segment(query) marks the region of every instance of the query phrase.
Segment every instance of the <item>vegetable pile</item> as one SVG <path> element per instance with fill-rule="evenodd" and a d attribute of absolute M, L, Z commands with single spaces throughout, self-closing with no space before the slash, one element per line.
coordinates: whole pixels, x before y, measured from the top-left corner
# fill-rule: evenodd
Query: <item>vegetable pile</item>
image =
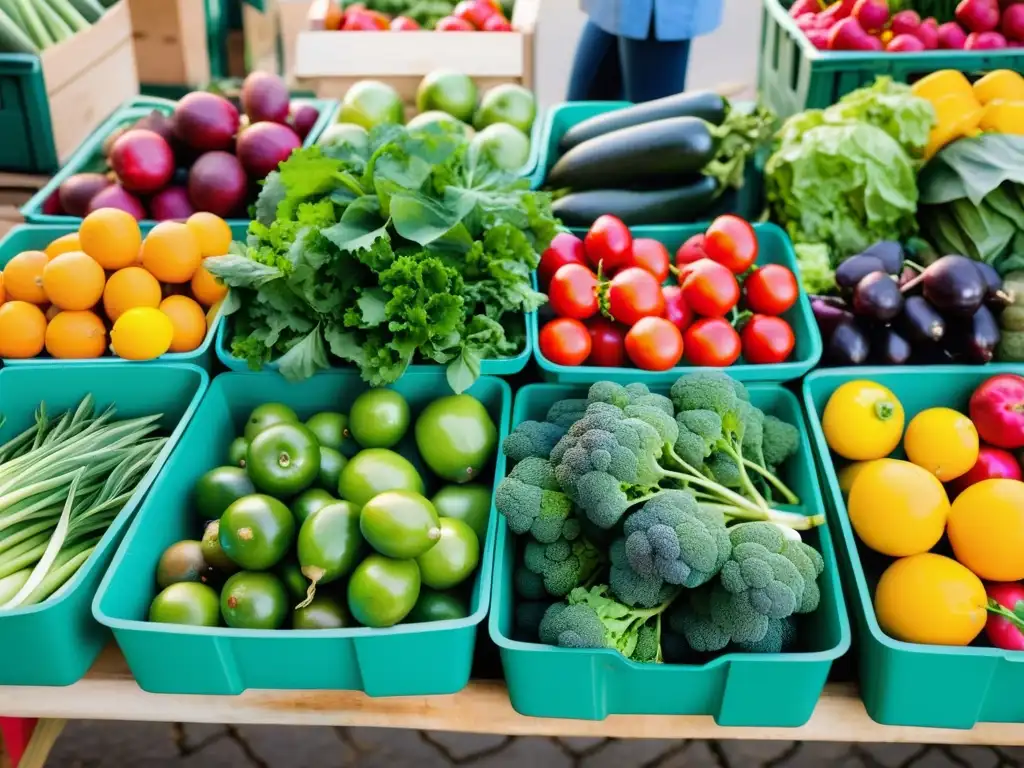
<path fill-rule="evenodd" d="M 905 409 L 892 391 L 872 381 L 860 380 L 844 383 L 831 395 L 822 414 L 822 426 L 828 445 L 837 458 L 848 460 L 838 474 L 850 521 L 863 546 L 894 559 L 880 577 L 875 594 L 875 610 L 880 626 L 889 636 L 910 643 L 963 646 L 972 644 L 987 625 L 989 642 L 1001 648 L 1024 649 L 1024 626 L 1016 612 L 1024 577 L 1024 486 L 1020 464 L 1012 452 L 1024 448 L 1024 378 L 1009 373 L 988 378 L 973 392 L 965 409 L 970 416 L 947 407 L 926 408 L 914 416 L 904 428 Z M 945 536 L 954 557 L 935 553 Z M 907 459 L 888 458 L 901 442 Z"/>
<path fill-rule="evenodd" d="M 365 31 L 414 31 L 422 29 L 432 29 L 436 31 L 475 31 L 498 32 L 513 31 L 508 18 L 511 13 L 511 3 L 504 4 L 498 0 L 463 0 L 457 3 L 453 0 L 317 0 L 311 7 L 308 15 L 311 30 Z"/>
<path fill-rule="evenodd" d="M 165 550 L 157 566 L 156 580 L 160 590 L 150 605 L 149 620 L 155 622 L 250 629 L 329 629 L 355 626 L 388 627 L 397 624 L 464 618 L 469 614 L 465 586 L 477 570 L 490 512 L 490 487 L 476 483 L 489 468 L 497 442 L 497 430 L 484 406 L 467 394 L 433 400 L 417 417 L 412 427 L 418 457 L 444 485 L 428 500 L 424 478 L 411 461 L 393 450 L 407 434 L 411 421 L 408 401 L 390 389 L 368 390 L 355 399 L 348 414 L 320 411 L 303 422 L 287 404 L 265 403 L 252 411 L 241 435 L 230 444 L 226 465 L 210 470 L 195 483 L 195 505 L 206 526 L 201 540 L 181 540 Z"/>
<path fill-rule="evenodd" d="M 244 252 L 207 260 L 206 267 L 232 288 L 223 310 L 233 314 L 231 352 L 255 368 L 274 359 L 285 377 L 299 380 L 331 365 L 327 353 L 358 367 L 364 379 L 375 387 L 395 381 L 414 360 L 447 365 L 448 381 L 455 392 L 465 391 L 479 375 L 481 359 L 511 356 L 524 347 L 525 313 L 534 311 L 545 299 L 531 287 L 531 273 L 557 229 L 546 194 L 529 192 L 527 183 L 470 156 L 461 137 L 434 125 L 417 132 L 389 124 L 373 129 L 366 148 L 347 143 L 331 148 L 310 147 L 296 151 L 268 179 L 259 196 Z"/>
<path fill-rule="evenodd" d="M 623 367 L 627 360 L 640 369 L 659 371 L 672 369 L 685 357 L 690 365 L 721 367 L 730 366 L 742 357 L 745 363 L 766 364 L 785 362 L 796 344 L 793 329 L 782 316 L 797 302 L 799 291 L 796 278 L 788 268 L 775 264 L 755 266 L 760 246 L 752 225 L 735 215 L 718 216 L 705 231 L 690 238 L 678 249 L 673 266 L 666 246 L 652 238 L 636 238 L 621 220 L 606 214 L 596 220 L 583 241 L 570 233 L 559 233 L 541 257 L 538 274 L 555 318 L 545 323 L 538 336 L 541 354 L 555 364 Z M 736 311 L 742 297 L 744 312 Z M 670 273 L 679 282 L 667 283 Z"/>
<path fill-rule="evenodd" d="M 0 447 L 0 611 L 30 606 L 43 602 L 62 588 L 88 560 L 106 531 L 128 501 L 166 443 L 166 439 L 155 435 L 161 415 L 117 421 L 113 405 L 96 415 L 92 396 L 87 397 L 73 410 L 51 419 L 42 403 L 35 416 L 35 424 Z"/>
<path fill-rule="evenodd" d="M 105 12 L 117 0 L 12 0 L 0 6 L 0 53 L 16 53 L 37 54 L 41 51 L 56 45 L 87 29 L 98 21 Z"/>
<path fill-rule="evenodd" d="M 744 386 L 721 373 L 703 372 L 679 378 L 667 396 L 650 392 L 643 384 L 594 383 L 585 399 L 558 400 L 549 410 L 545 421 L 524 421 L 507 437 L 502 450 L 515 465 L 496 490 L 495 505 L 521 543 L 515 577 L 517 635 L 525 640 L 575 648 L 612 648 L 637 662 L 688 661 L 727 651 L 780 652 L 797 641 L 794 617 L 817 609 L 823 557 L 795 533 L 823 523 L 822 517 L 772 509 L 771 499 L 800 504 L 776 473 L 799 448 L 798 429 L 752 406 Z"/>
<path fill-rule="evenodd" d="M 43 250 L 22 251 L 10 259 L 0 275 L 0 358 L 26 359 L 46 354 L 57 359 L 85 359 L 102 357 L 107 351 L 127 360 L 150 360 L 167 353 L 189 353 L 204 343 L 228 290 L 205 267 L 204 258 L 226 253 L 231 245 L 231 230 L 225 221 L 210 213 L 195 213 L 184 222 L 162 221 L 143 238 L 137 221 L 130 214 L 115 208 L 101 208 L 86 215 L 77 231 L 56 238 Z"/>

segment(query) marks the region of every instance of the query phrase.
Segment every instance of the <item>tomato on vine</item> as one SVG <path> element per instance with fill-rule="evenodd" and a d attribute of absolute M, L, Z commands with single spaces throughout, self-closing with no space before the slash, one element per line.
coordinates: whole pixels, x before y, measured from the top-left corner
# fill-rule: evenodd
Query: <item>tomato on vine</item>
<path fill-rule="evenodd" d="M 618 273 L 607 285 L 607 308 L 613 319 L 628 326 L 632 326 L 644 317 L 662 315 L 665 310 L 665 300 L 661 290 L 661 284 L 650 272 L 638 267 L 629 267 Z"/>
<path fill-rule="evenodd" d="M 595 270 L 599 268 L 606 274 L 613 274 L 628 264 L 632 254 L 633 239 L 629 227 L 615 216 L 603 215 L 596 219 L 584 239 L 584 244 L 587 258 Z"/>
<path fill-rule="evenodd" d="M 709 258 L 723 265 L 734 274 L 741 274 L 755 264 L 759 249 L 757 237 L 751 224 L 738 216 L 724 215 L 715 219 L 705 232 L 703 248 Z"/>
<path fill-rule="evenodd" d="M 755 270 L 745 278 L 743 287 L 746 300 L 746 307 L 752 312 L 770 315 L 781 315 L 796 303 L 799 293 L 798 284 L 794 273 L 783 265 L 769 264 Z"/>
<path fill-rule="evenodd" d="M 664 282 L 668 277 L 670 270 L 670 256 L 666 247 L 660 241 L 650 238 L 639 238 L 633 240 L 632 252 L 629 266 L 638 267 L 647 271 L 655 277 L 659 284 Z"/>
<path fill-rule="evenodd" d="M 563 232 L 556 234 L 547 249 L 543 252 L 538 268 L 538 277 L 541 287 L 546 289 L 560 267 L 570 263 L 588 266 L 583 241 L 571 233 Z"/>
<path fill-rule="evenodd" d="M 590 354 L 592 345 L 590 333 L 584 324 L 576 319 L 561 317 L 553 320 L 544 325 L 539 334 L 539 346 L 544 357 L 556 364 L 568 366 L 577 366 L 583 363 Z"/>

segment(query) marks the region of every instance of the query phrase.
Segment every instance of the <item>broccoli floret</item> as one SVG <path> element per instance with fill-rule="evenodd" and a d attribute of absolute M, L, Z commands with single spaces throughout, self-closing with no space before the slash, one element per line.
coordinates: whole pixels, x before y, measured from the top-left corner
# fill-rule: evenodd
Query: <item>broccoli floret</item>
<path fill-rule="evenodd" d="M 554 542 L 563 534 L 565 525 L 574 512 L 571 499 L 561 491 L 555 475 L 554 466 L 547 460 L 535 457 L 527 457 L 516 465 L 507 477 L 500 482 L 495 493 L 495 506 L 506 519 L 510 530 L 516 534 L 530 533 L 540 543 Z"/>
<path fill-rule="evenodd" d="M 515 639 L 525 642 L 539 642 L 539 627 L 545 613 L 552 604 L 546 600 L 527 600 L 518 602 L 515 607 Z"/>
<path fill-rule="evenodd" d="M 685 639 L 686 645 L 693 651 L 700 653 L 710 653 L 722 650 L 730 643 L 730 635 L 711 618 L 711 598 L 712 590 L 710 586 L 687 591 L 684 599 L 677 601 L 668 615 L 669 627 L 676 633 Z"/>
<path fill-rule="evenodd" d="M 675 445 L 675 451 L 685 462 L 694 467 L 700 468 L 723 438 L 722 419 L 715 411 L 702 409 L 680 412 L 677 416 L 678 435 Z"/>
<path fill-rule="evenodd" d="M 631 660 L 643 663 L 662 663 L 661 638 L 661 617 L 659 616 L 654 621 L 643 624 L 637 632 L 637 638 L 636 645 L 631 656 Z"/>
<path fill-rule="evenodd" d="M 584 399 L 567 399 L 555 403 L 551 406 L 546 415 L 546 421 L 566 429 L 570 428 L 572 425 L 582 417 L 588 405 L 588 401 Z"/>
<path fill-rule="evenodd" d="M 720 484 L 728 488 L 738 489 L 742 487 L 742 479 L 737 462 L 730 456 L 722 452 L 716 452 L 711 454 L 706 463 L 707 470 L 712 478 Z"/>
<path fill-rule="evenodd" d="M 585 538 L 580 537 L 571 542 L 563 537 L 552 543 L 546 544 L 530 541 L 525 544 L 523 555 L 523 563 L 526 569 L 542 578 L 545 591 L 551 596 L 562 597 L 591 577 L 600 563 L 600 552 Z"/>
<path fill-rule="evenodd" d="M 610 563 L 609 576 L 609 588 L 616 598 L 626 605 L 647 608 L 657 605 L 665 601 L 674 593 L 675 589 L 658 577 L 645 577 L 639 574 L 630 567 L 625 545 L 625 540 L 621 538 L 613 542 L 609 550 Z"/>
<path fill-rule="evenodd" d="M 711 371 L 701 371 L 681 377 L 671 386 L 670 397 L 677 412 L 698 409 L 710 409 L 722 415 L 736 410 L 735 400 L 749 402 L 749 394 L 744 385 L 721 372 Z"/>
<path fill-rule="evenodd" d="M 592 607 L 586 604 L 574 604 L 556 603 L 548 608 L 539 623 L 538 632 L 541 643 L 569 648 L 601 648 L 608 647 L 605 634 L 605 626 Z"/>
<path fill-rule="evenodd" d="M 774 471 L 797 452 L 800 440 L 799 430 L 794 426 L 772 415 L 766 415 L 764 419 L 762 451 L 766 467 Z"/>
<path fill-rule="evenodd" d="M 566 429 L 550 422 L 524 421 L 503 441 L 503 451 L 507 458 L 514 462 L 520 462 L 529 457 L 549 458 L 551 451 L 560 439 L 564 436 Z"/>
<path fill-rule="evenodd" d="M 746 459 L 755 463 L 760 466 L 764 466 L 763 447 L 763 430 L 765 415 L 761 410 L 745 402 L 741 409 L 744 421 L 743 436 L 741 446 L 741 455 Z"/>
<path fill-rule="evenodd" d="M 626 407 L 632 400 L 634 396 L 626 387 L 611 381 L 600 381 L 595 383 L 589 388 L 587 400 L 589 405 L 596 402 L 601 402 L 613 405 L 621 409 Z"/>
<path fill-rule="evenodd" d="M 669 594 L 664 601 L 650 608 L 631 608 L 608 595 L 608 587 L 601 585 L 589 589 L 577 588 L 571 592 L 568 599 L 569 606 L 584 606 L 591 610 L 604 627 L 604 646 L 615 649 L 627 657 L 632 657 L 637 649 L 643 627 L 658 617 L 671 605 L 676 593 Z M 652 638 L 646 636 L 643 640 L 645 649 L 644 654 L 648 654 Z M 661 654 L 656 651 L 654 658 L 659 659 Z"/>
<path fill-rule="evenodd" d="M 680 428 L 672 414 L 649 404 L 630 404 L 624 410 L 624 415 L 628 418 L 638 419 L 646 423 L 654 429 L 666 445 L 674 445 L 678 440 Z"/>
<path fill-rule="evenodd" d="M 515 593 L 522 598 L 529 600 L 542 600 L 548 597 L 547 592 L 544 587 L 544 581 L 542 577 L 534 573 L 522 565 L 518 565 L 513 572 L 513 584 Z"/>
<path fill-rule="evenodd" d="M 742 651 L 753 653 L 779 653 L 791 648 L 795 641 L 797 635 L 795 622 L 790 618 L 769 621 L 769 628 L 761 641 L 752 643 L 737 643 L 737 648 Z"/>

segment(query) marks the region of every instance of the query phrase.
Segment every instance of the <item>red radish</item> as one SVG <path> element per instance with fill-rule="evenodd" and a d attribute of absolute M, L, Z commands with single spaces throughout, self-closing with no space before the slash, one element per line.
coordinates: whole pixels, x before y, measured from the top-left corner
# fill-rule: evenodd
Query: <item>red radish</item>
<path fill-rule="evenodd" d="M 239 136 L 236 148 L 236 155 L 251 178 L 256 179 L 265 178 L 271 171 L 276 170 L 279 164 L 288 158 L 293 151 L 301 146 L 301 140 L 290 127 L 277 123 L 261 122 L 253 125 Z"/>
<path fill-rule="evenodd" d="M 308 135 L 315 125 L 319 117 L 319 112 L 316 107 L 309 104 L 303 104 L 296 107 L 293 105 L 291 117 L 291 125 L 300 139 L 305 139 Z"/>
<path fill-rule="evenodd" d="M 998 32 L 990 31 L 992 32 L 972 32 L 967 38 L 965 45 L 965 49 L 970 50 L 1003 49 L 1007 48 L 1007 42 L 1004 36 Z"/>
<path fill-rule="evenodd" d="M 248 187 L 248 180 L 240 161 L 230 153 L 217 151 L 205 153 L 197 159 L 189 171 L 188 182 L 189 199 L 196 210 L 213 213 L 223 218 L 239 214 L 243 211 Z"/>
<path fill-rule="evenodd" d="M 585 267 L 589 267 L 586 257 L 583 241 L 571 233 L 561 232 L 552 239 L 550 245 L 542 254 L 538 268 L 538 278 L 542 289 L 546 290 L 552 278 L 561 266 L 571 263 L 579 264 Z"/>
<path fill-rule="evenodd" d="M 921 23 L 921 19 L 918 13 L 912 10 L 904 10 L 892 15 L 890 28 L 894 36 L 902 34 L 913 34 Z"/>
<path fill-rule="evenodd" d="M 500 14 L 494 14 L 486 20 L 482 28 L 483 31 L 494 32 L 505 32 L 512 31 L 512 27 L 509 21 Z"/>
<path fill-rule="evenodd" d="M 995 30 L 999 26 L 1000 18 L 1000 12 L 998 0 L 961 0 L 956 7 L 955 14 L 956 19 L 968 32 L 986 32 Z"/>
<path fill-rule="evenodd" d="M 88 206 L 87 213 L 104 208 L 116 208 L 128 212 L 137 220 L 143 220 L 146 216 L 146 212 L 140 200 L 117 183 L 99 192 L 93 197 Z"/>
<path fill-rule="evenodd" d="M 828 48 L 832 50 L 864 51 L 869 50 L 880 50 L 882 46 L 880 41 L 872 37 L 862 28 L 857 20 L 852 18 L 844 18 L 832 27 L 828 35 Z"/>
<path fill-rule="evenodd" d="M 624 367 L 626 363 L 625 342 L 625 336 L 627 329 L 621 325 L 598 315 L 588 320 L 585 324 L 591 338 L 591 352 L 585 361 L 587 365 L 603 367 Z"/>
<path fill-rule="evenodd" d="M 435 24 L 435 31 L 475 31 L 475 28 L 468 22 L 453 16 L 449 16 L 441 19 Z"/>
<path fill-rule="evenodd" d="M 829 43 L 829 36 L 827 31 L 818 29 L 805 30 L 805 37 L 819 50 L 827 50 Z"/>
<path fill-rule="evenodd" d="M 42 208 L 43 213 L 47 215 L 64 215 L 67 213 L 63 208 L 57 192 L 55 192 L 48 197 L 43 203 Z"/>
<path fill-rule="evenodd" d="M 1018 42 L 1024 41 L 1024 4 L 1016 4 L 1010 6 L 1003 12 L 1000 29 L 1005 37 Z"/>
<path fill-rule="evenodd" d="M 195 212 L 189 200 L 187 188 L 180 186 L 172 186 L 164 189 L 153 196 L 149 202 L 151 217 L 159 221 L 170 220 L 185 220 Z"/>
<path fill-rule="evenodd" d="M 850 17 L 858 0 L 838 0 L 822 12 L 821 15 L 829 24 L 833 24 L 839 21 Z"/>
<path fill-rule="evenodd" d="M 890 52 L 916 52 L 925 50 L 925 45 L 918 37 L 912 34 L 901 34 L 894 37 L 886 46 L 886 50 Z"/>
<path fill-rule="evenodd" d="M 703 247 L 705 235 L 701 233 L 692 236 L 683 243 L 677 251 L 675 259 L 676 267 L 681 273 L 685 273 L 686 269 L 695 262 L 708 256 Z M 678 278 L 682 279 L 686 274 L 680 274 Z"/>
<path fill-rule="evenodd" d="M 167 141 L 159 134 L 153 131 L 142 129 L 131 129 L 120 136 L 113 145 L 108 159 L 111 167 L 124 188 L 132 192 L 145 194 L 155 192 L 163 188 L 170 182 L 175 170 L 175 160 L 173 151 Z"/>
<path fill-rule="evenodd" d="M 970 399 L 969 408 L 969 415 L 977 430 L 982 441 L 994 446 L 1012 450 L 1024 447 L 1024 378 L 1014 374 L 1000 374 L 990 378 L 976 388 Z"/>
<path fill-rule="evenodd" d="M 998 478 L 1018 480 L 1022 480 L 1021 468 L 1013 454 L 1001 449 L 986 445 L 982 445 L 979 450 L 978 458 L 975 465 L 965 474 L 948 483 L 954 497 L 970 486 L 983 480 Z"/>
<path fill-rule="evenodd" d="M 796 0 L 790 8 L 789 12 L 791 17 L 798 18 L 804 15 L 809 14 L 816 15 L 823 10 L 821 0 Z"/>
<path fill-rule="evenodd" d="M 951 21 L 943 24 L 938 27 L 938 45 L 940 49 L 953 50 L 960 50 L 964 48 L 966 43 L 967 35 L 957 22 Z"/>
<path fill-rule="evenodd" d="M 997 648 L 1016 651 L 1024 650 L 1024 585 L 1012 583 L 991 583 L 986 585 L 989 615 L 986 624 L 986 634 L 990 642 Z"/>
<path fill-rule="evenodd" d="M 914 33 L 917 38 L 923 43 L 926 50 L 934 50 L 938 48 L 939 34 L 937 21 L 933 18 L 929 18 L 924 20 Z"/>
<path fill-rule="evenodd" d="M 176 105 L 173 116 L 175 136 L 189 146 L 200 151 L 225 150 L 232 146 L 239 124 L 239 112 L 229 100 L 215 94 L 201 91 L 188 93 Z"/>
<path fill-rule="evenodd" d="M 252 123 L 263 121 L 284 123 L 289 115 L 290 107 L 289 91 L 283 80 L 275 75 L 259 71 L 248 74 L 243 83 L 240 98 L 244 112 Z"/>
<path fill-rule="evenodd" d="M 72 176 L 62 182 L 58 190 L 60 208 L 69 215 L 84 218 L 89 203 L 96 194 L 112 184 L 111 180 L 105 175 L 97 173 L 80 173 Z"/>
<path fill-rule="evenodd" d="M 880 32 L 885 26 L 889 19 L 889 9 L 886 0 L 858 0 L 854 8 L 852 15 L 860 24 L 864 30 L 872 34 Z"/>
<path fill-rule="evenodd" d="M 393 19 L 390 24 L 390 29 L 393 31 L 416 31 L 421 29 L 420 25 L 414 20 L 405 16 L 398 16 Z"/>

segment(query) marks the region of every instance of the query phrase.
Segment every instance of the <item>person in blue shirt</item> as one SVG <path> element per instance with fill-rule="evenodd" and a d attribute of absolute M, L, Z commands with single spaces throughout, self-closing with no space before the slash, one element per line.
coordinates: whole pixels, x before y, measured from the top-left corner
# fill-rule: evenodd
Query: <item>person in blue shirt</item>
<path fill-rule="evenodd" d="M 723 0 L 581 0 L 581 8 L 589 17 L 578 44 L 568 90 L 568 101 L 609 100 L 648 101 L 684 91 L 691 40 L 716 29 L 721 24 Z"/>

